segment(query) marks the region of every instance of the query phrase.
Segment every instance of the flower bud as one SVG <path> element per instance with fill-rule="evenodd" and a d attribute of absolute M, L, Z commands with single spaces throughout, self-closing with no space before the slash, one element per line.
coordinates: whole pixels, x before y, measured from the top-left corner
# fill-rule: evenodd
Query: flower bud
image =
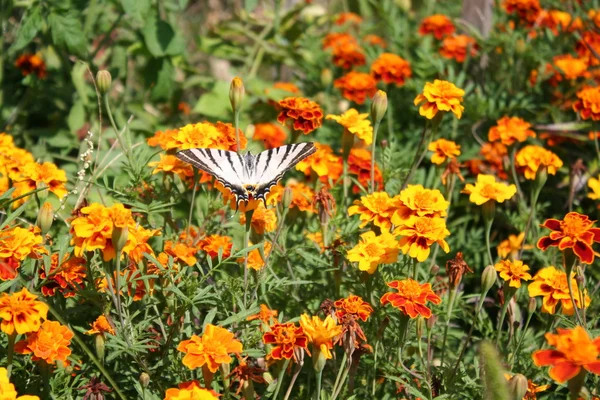
<path fill-rule="evenodd" d="M 535 297 L 530 297 L 527 309 L 530 314 L 532 314 L 536 311 L 537 307 L 537 301 Z"/>
<path fill-rule="evenodd" d="M 95 348 L 97 356 L 101 363 L 102 362 L 103 362 L 105 355 L 105 339 L 103 335 L 104 334 L 96 334 L 95 337 Z"/>
<path fill-rule="evenodd" d="M 147 388 L 149 384 L 150 380 L 150 376 L 145 372 L 142 372 L 139 377 L 139 381 L 141 385 L 143 388 Z"/>
<path fill-rule="evenodd" d="M 437 321 L 437 317 L 436 315 L 432 315 L 431 317 L 427 319 L 426 324 L 428 330 L 434 329 L 433 328 L 434 326 Z"/>
<path fill-rule="evenodd" d="M 370 114 L 371 114 L 371 118 L 374 123 L 378 123 L 382 120 L 384 115 L 386 112 L 388 104 L 387 96 L 386 92 L 382 91 L 383 90 L 378 90 L 372 99 Z"/>
<path fill-rule="evenodd" d="M 116 253 L 120 254 L 127 242 L 128 238 L 128 227 L 126 226 L 122 227 L 118 227 L 114 226 L 112 233 L 112 243 Z"/>
<path fill-rule="evenodd" d="M 509 380 L 508 384 L 510 393 L 513 399 L 520 399 L 524 398 L 527 392 L 528 388 L 528 383 L 527 379 L 524 375 L 520 374 L 516 374 Z"/>
<path fill-rule="evenodd" d="M 44 182 L 38 182 L 36 186 L 36 189 L 40 191 L 35 193 L 35 194 L 37 198 L 40 203 L 46 200 L 48 196 L 48 185 Z"/>
<path fill-rule="evenodd" d="M 112 82 L 112 78 L 110 72 L 106 70 L 99 70 L 97 73 L 96 77 L 96 81 L 97 87 L 99 91 L 102 95 L 106 94 L 110 89 Z"/>
<path fill-rule="evenodd" d="M 54 215 L 54 211 L 52 206 L 49 202 L 45 202 L 39 210 L 37 219 L 36 224 L 40 229 L 42 235 L 46 235 L 46 234 L 50 229 L 53 223 Z"/>
<path fill-rule="evenodd" d="M 313 367 L 315 371 L 317 374 L 323 371 L 324 368 L 327 360 L 325 354 L 317 348 L 313 351 L 312 359 L 313 363 Z"/>
<path fill-rule="evenodd" d="M 241 106 L 245 93 L 245 89 L 242 80 L 238 77 L 234 77 L 231 83 L 230 88 L 229 96 L 232 108 L 234 112 L 238 112 L 241 108 Z"/>
<path fill-rule="evenodd" d="M 425 320 L 423 316 L 419 315 L 416 322 L 416 332 L 417 338 L 419 341 L 423 334 L 423 329 L 425 324 Z"/>
<path fill-rule="evenodd" d="M 284 209 L 288 209 L 290 206 L 292 202 L 293 198 L 293 192 L 291 188 L 290 187 L 286 187 L 283 193 L 282 200 L 282 204 L 284 208 Z"/>
<path fill-rule="evenodd" d="M 541 165 L 536 173 L 535 179 L 533 187 L 535 192 L 539 193 L 545 184 L 547 180 L 548 173 L 547 171 L 547 167 Z"/>
<path fill-rule="evenodd" d="M 585 288 L 586 284 L 585 273 L 584 268 L 580 265 L 578 265 L 576 269 L 576 281 L 579 286 L 579 289 L 583 290 Z"/>
<path fill-rule="evenodd" d="M 326 68 L 321 71 L 321 84 L 325 87 L 329 87 L 331 84 L 333 80 L 333 74 L 331 70 L 327 68 Z"/>
<path fill-rule="evenodd" d="M 484 295 L 492 288 L 495 283 L 497 279 L 497 272 L 493 265 L 488 265 L 484 270 L 482 274 L 481 281 L 482 291 Z"/>
<path fill-rule="evenodd" d="M 491 224 L 495 216 L 496 204 L 497 203 L 493 200 L 489 200 L 483 204 L 482 207 L 482 215 L 485 222 Z"/>

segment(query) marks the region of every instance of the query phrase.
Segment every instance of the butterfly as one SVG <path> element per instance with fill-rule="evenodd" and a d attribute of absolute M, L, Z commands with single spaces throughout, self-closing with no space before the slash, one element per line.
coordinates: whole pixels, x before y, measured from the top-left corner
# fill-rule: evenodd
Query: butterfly
<path fill-rule="evenodd" d="M 316 148 L 312 142 L 286 145 L 264 151 L 254 155 L 249 152 L 243 155 L 236 152 L 217 149 L 201 148 L 183 150 L 176 153 L 178 158 L 211 175 L 232 192 L 236 199 L 237 207 L 242 202 L 246 203 L 250 200 L 260 200 L 266 204 L 266 197 L 272 187 L 276 185 L 285 173 L 301 161 L 316 152 Z"/>

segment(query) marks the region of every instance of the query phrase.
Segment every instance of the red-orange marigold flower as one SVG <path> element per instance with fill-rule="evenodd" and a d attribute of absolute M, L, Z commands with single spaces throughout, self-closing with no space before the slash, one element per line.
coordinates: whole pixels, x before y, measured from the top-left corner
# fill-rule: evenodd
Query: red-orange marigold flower
<path fill-rule="evenodd" d="M 363 66 L 366 62 L 366 57 L 363 50 L 358 43 L 349 41 L 338 45 L 333 48 L 333 64 L 343 69 L 351 69 L 352 67 Z"/>
<path fill-rule="evenodd" d="M 202 239 L 198 245 L 198 248 L 205 252 L 212 258 L 216 258 L 221 250 L 223 258 L 230 257 L 233 244 L 231 238 L 227 236 L 223 236 L 214 234 Z"/>
<path fill-rule="evenodd" d="M 573 110 L 579 113 L 582 119 L 586 120 L 591 118 L 592 120 L 596 121 L 600 120 L 600 86 L 596 86 L 594 87 L 586 87 L 577 92 L 576 95 L 578 99 L 573 105 Z"/>
<path fill-rule="evenodd" d="M 254 131 L 253 140 L 262 142 L 266 150 L 282 146 L 285 142 L 287 138 L 287 135 L 283 129 L 279 126 L 275 124 L 271 123 L 258 123 L 254 125 Z"/>
<path fill-rule="evenodd" d="M 584 328 L 578 325 L 573 329 L 565 329 L 557 328 L 557 334 L 550 333 L 546 333 L 545 337 L 549 345 L 555 349 L 539 350 L 534 352 L 532 356 L 534 363 L 538 366 L 551 366 L 549 374 L 552 379 L 559 383 L 567 381 L 578 375 L 582 368 L 596 375 L 600 375 L 600 337 L 592 340 Z"/>
<path fill-rule="evenodd" d="M 525 22 L 529 25 L 535 23 L 539 16 L 542 10 L 539 0 L 506 0 L 502 3 L 504 8 L 508 14 L 517 14 L 519 18 Z"/>
<path fill-rule="evenodd" d="M 349 42 L 357 43 L 357 40 L 351 35 L 347 33 L 332 32 L 326 35 L 322 42 L 322 46 L 324 50 L 328 48 L 334 48 Z"/>
<path fill-rule="evenodd" d="M 583 215 L 576 212 L 571 212 L 566 214 L 563 220 L 552 219 L 548 219 L 540 226 L 550 229 L 552 232 L 547 236 L 540 238 L 536 246 L 542 250 L 546 250 L 549 247 L 556 246 L 562 251 L 567 249 L 571 249 L 584 265 L 593 263 L 595 254 L 591 246 L 596 242 L 600 242 L 600 228 L 593 228 L 595 221 L 589 219 L 588 215 Z"/>
<path fill-rule="evenodd" d="M 266 304 L 261 304 L 259 313 L 247 317 L 247 321 L 250 321 L 258 319 L 259 320 L 266 324 L 277 323 L 277 319 L 278 311 L 276 310 L 271 310 Z"/>
<path fill-rule="evenodd" d="M 286 359 L 292 359 L 296 360 L 296 356 L 294 351 L 296 347 L 301 348 L 307 351 L 308 338 L 301 327 L 297 326 L 293 323 L 278 323 L 270 327 L 270 331 L 263 334 L 263 343 L 274 345 L 269 355 L 273 359 L 277 360 Z"/>
<path fill-rule="evenodd" d="M 23 54 L 16 59 L 15 66 L 20 69 L 23 76 L 27 76 L 31 74 L 35 74 L 38 78 L 43 79 L 47 76 L 46 65 L 43 59 L 37 54 Z"/>
<path fill-rule="evenodd" d="M 242 343 L 234 338 L 234 334 L 221 327 L 207 324 L 201 337 L 194 335 L 188 340 L 184 340 L 178 345 L 177 350 L 187 354 L 183 357 L 183 364 L 189 368 L 194 369 L 206 365 L 211 372 L 215 373 L 221 364 L 225 363 L 229 364 L 232 360 L 231 353 L 240 354 L 243 348 Z"/>
<path fill-rule="evenodd" d="M 445 36 L 450 35 L 454 33 L 456 29 L 454 25 L 450 19 L 446 16 L 442 14 L 434 14 L 423 19 L 420 25 L 419 30 L 419 34 L 424 35 L 432 34 L 436 39 L 441 40 Z"/>
<path fill-rule="evenodd" d="M 360 296 L 354 295 L 349 296 L 335 301 L 334 304 L 336 310 L 335 313 L 338 319 L 339 320 L 343 320 L 344 316 L 350 314 L 363 321 L 366 322 L 368 318 L 371 314 L 373 310 L 372 306 L 367 302 L 363 300 Z"/>
<path fill-rule="evenodd" d="M 358 104 L 363 104 L 368 97 L 372 97 L 377 90 L 376 81 L 372 76 L 366 73 L 352 71 L 334 81 L 334 86 L 341 90 L 343 97 Z"/>
<path fill-rule="evenodd" d="M 37 300 L 37 296 L 31 294 L 25 287 L 21 291 L 10 294 L 2 293 L 0 297 L 0 310 L 1 330 L 9 335 L 16 334 L 23 334 L 37 331 L 41 324 L 40 320 L 46 319 L 49 308 L 45 303 Z"/>
<path fill-rule="evenodd" d="M 430 283 L 421 284 L 411 278 L 399 281 L 398 280 L 387 283 L 389 287 L 396 289 L 399 293 L 388 292 L 381 297 L 381 304 L 384 305 L 390 303 L 397 308 L 403 313 L 411 318 L 415 318 L 420 315 L 427 319 L 432 316 L 431 310 L 426 305 L 427 301 L 436 304 L 441 304 L 441 298 L 433 292 Z"/>
<path fill-rule="evenodd" d="M 106 333 L 113 335 L 115 335 L 115 331 L 112 325 L 104 315 L 100 315 L 91 325 L 91 329 L 84 333 L 88 335 L 99 334 L 103 335 Z"/>
<path fill-rule="evenodd" d="M 363 188 L 369 187 L 371 167 L 371 157 L 372 153 L 368 150 L 363 148 L 352 148 L 348 157 L 348 174 L 357 176 L 359 182 Z M 379 190 L 383 185 L 383 175 L 378 165 L 375 162 L 374 180 L 375 186 L 374 190 Z M 354 190 L 355 194 L 359 192 L 359 188 L 355 185 Z"/>
<path fill-rule="evenodd" d="M 281 110 L 277 118 L 278 122 L 284 125 L 288 119 L 292 121 L 294 130 L 301 130 L 304 134 L 308 134 L 322 125 L 323 112 L 320 106 L 315 102 L 302 97 L 289 97 L 277 102 Z"/>
<path fill-rule="evenodd" d="M 385 82 L 387 84 L 394 83 L 398 86 L 404 85 L 405 81 L 412 76 L 412 71 L 410 63 L 399 56 L 391 53 L 383 53 L 375 60 L 371 66 L 371 73 L 376 80 Z"/>
<path fill-rule="evenodd" d="M 66 298 L 75 296 L 76 292 L 83 288 L 83 281 L 86 276 L 86 259 L 79 257 L 72 256 L 68 253 L 64 255 L 62 262 L 58 264 L 58 254 L 52 254 L 50 271 L 47 273 L 43 262 L 40 271 L 40 277 L 44 283 L 41 289 L 43 296 L 53 296 L 57 289 Z"/>
<path fill-rule="evenodd" d="M 49 364 L 53 364 L 57 361 L 66 361 L 67 357 L 72 353 L 69 347 L 73 334 L 67 327 L 60 324 L 59 322 L 46 320 L 37 331 L 27 335 L 27 339 L 16 344 L 15 351 L 22 354 L 33 354 L 32 358 L 34 361 L 43 360 Z"/>
<path fill-rule="evenodd" d="M 442 43 L 439 51 L 441 56 L 448 59 L 453 59 L 460 63 L 464 62 L 468 54 L 472 57 L 477 54 L 477 43 L 472 37 L 465 35 L 457 35 L 455 36 L 450 36 L 445 38 Z"/>

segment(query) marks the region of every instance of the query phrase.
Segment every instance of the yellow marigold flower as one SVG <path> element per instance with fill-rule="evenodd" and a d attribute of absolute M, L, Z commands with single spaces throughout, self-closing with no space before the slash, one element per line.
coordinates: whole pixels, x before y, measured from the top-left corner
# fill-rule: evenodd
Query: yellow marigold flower
<path fill-rule="evenodd" d="M 91 325 L 91 329 L 85 332 L 88 335 L 99 334 L 103 335 L 106 333 L 113 335 L 115 335 L 115 331 L 112 325 L 104 315 L 100 315 Z"/>
<path fill-rule="evenodd" d="M 515 160 L 516 166 L 523 170 L 526 179 L 534 180 L 536 176 L 537 172 L 540 167 L 545 167 L 548 173 L 548 174 L 555 175 L 558 169 L 562 167 L 563 163 L 556 154 L 542 147 L 533 145 L 527 145 L 520 149 L 516 155 Z"/>
<path fill-rule="evenodd" d="M 71 253 L 65 254 L 61 263 L 59 263 L 58 254 L 53 254 L 51 258 L 51 263 L 49 271 L 46 271 L 43 262 L 39 273 L 43 283 L 45 282 L 41 288 L 41 291 L 44 296 L 54 296 L 57 290 L 62 294 L 64 298 L 74 297 L 77 292 L 83 288 L 83 282 L 86 277 L 86 259 L 79 257 L 71 256 Z"/>
<path fill-rule="evenodd" d="M 443 251 L 449 253 L 449 247 L 445 239 L 450 233 L 446 227 L 445 219 L 441 217 L 431 217 L 427 216 L 423 217 L 413 216 L 404 221 L 403 225 L 395 230 L 394 234 L 401 237 L 399 243 L 400 248 L 404 254 L 408 254 L 410 257 L 415 258 L 420 262 L 425 261 L 428 257 L 430 253 L 430 247 L 435 243 L 439 244 Z"/>
<path fill-rule="evenodd" d="M 382 305 L 390 303 L 397 308 L 403 313 L 413 319 L 421 315 L 428 320 L 432 315 L 431 310 L 426 305 L 428 301 L 437 304 L 441 304 L 441 298 L 434 293 L 430 283 L 421 284 L 413 279 L 408 278 L 403 280 L 398 280 L 387 283 L 388 286 L 397 290 L 397 293 L 391 292 L 385 293 L 380 300 Z"/>
<path fill-rule="evenodd" d="M 223 258 L 227 258 L 230 257 L 233 244 L 231 238 L 227 236 L 223 236 L 214 234 L 216 235 L 211 235 L 205 238 L 198 243 L 198 248 L 205 252 L 212 258 L 216 258 L 221 250 Z"/>
<path fill-rule="evenodd" d="M 163 131 L 156 131 L 153 137 L 147 139 L 148 145 L 154 147 L 159 146 L 166 151 L 170 149 L 169 143 L 173 143 L 177 140 L 174 138 L 178 135 L 179 129 L 170 129 Z"/>
<path fill-rule="evenodd" d="M 0 367 L 0 400 L 40 400 L 38 396 L 26 395 L 18 396 L 14 385 L 10 383 L 7 370 L 3 367 Z"/>
<path fill-rule="evenodd" d="M 471 184 L 467 184 L 462 192 L 470 195 L 469 200 L 477 205 L 481 205 L 491 200 L 501 203 L 512 198 L 516 193 L 516 186 L 513 184 L 508 185 L 497 181 L 493 175 L 489 175 L 479 174 L 477 177 L 477 181 L 475 185 Z"/>
<path fill-rule="evenodd" d="M 323 111 L 317 103 L 306 98 L 300 97 L 288 97 L 278 102 L 278 105 L 281 110 L 277 118 L 277 120 L 280 124 L 285 125 L 288 118 L 292 123 L 293 130 L 302 131 L 305 135 L 322 126 Z"/>
<path fill-rule="evenodd" d="M 439 50 L 441 56 L 447 59 L 453 59 L 460 63 L 464 62 L 468 54 L 472 57 L 477 55 L 477 51 L 478 47 L 475 39 L 462 33 L 461 35 L 449 36 L 444 39 Z"/>
<path fill-rule="evenodd" d="M 542 296 L 542 312 L 555 314 L 557 305 L 561 305 L 560 313 L 567 315 L 574 315 L 573 304 L 570 297 L 566 273 L 558 269 L 553 266 L 549 266 L 538 271 L 533 278 L 533 282 L 529 283 L 528 287 L 529 297 L 535 297 Z M 571 282 L 573 289 L 575 302 L 578 308 L 582 307 L 586 308 L 591 304 L 591 299 L 588 295 L 587 289 L 584 289 L 584 302 L 583 306 L 579 294 L 578 284 L 575 278 L 574 271 L 571 275 Z"/>
<path fill-rule="evenodd" d="M 198 247 L 192 246 L 188 246 L 187 244 L 180 242 L 175 242 L 170 240 L 166 240 L 164 247 L 164 253 L 173 257 L 175 261 L 181 260 L 189 266 L 196 264 L 197 260 L 195 256 L 199 249 Z"/>
<path fill-rule="evenodd" d="M 164 400 L 218 400 L 219 396 L 216 392 L 210 389 L 202 388 L 197 380 L 186 382 L 178 384 L 178 388 L 171 388 L 166 390 Z"/>
<path fill-rule="evenodd" d="M 392 208 L 392 200 L 386 192 L 374 192 L 374 193 L 364 196 L 359 200 L 354 200 L 354 205 L 348 208 L 348 212 L 349 216 L 359 214 L 359 219 L 362 221 L 360 227 L 361 228 L 365 227 L 369 222 L 372 222 L 383 230 L 389 230 L 392 224 L 391 219 L 394 210 Z"/>
<path fill-rule="evenodd" d="M 177 350 L 186 354 L 183 359 L 183 364 L 190 369 L 194 369 L 205 365 L 214 374 L 222 363 L 230 364 L 232 360 L 231 353 L 238 354 L 242 352 L 242 343 L 234 338 L 234 334 L 221 327 L 207 324 L 201 337 L 194 335 L 188 340 L 184 340 L 178 345 Z"/>
<path fill-rule="evenodd" d="M 13 193 L 13 198 L 17 197 L 42 187 L 47 187 L 49 191 L 55 194 L 58 198 L 62 199 L 67 193 L 65 186 L 67 179 L 65 171 L 61 170 L 54 163 L 46 162 L 42 164 L 34 163 L 29 163 L 20 168 L 20 175 L 13 177 L 15 190 Z M 22 204 L 27 198 L 23 198 L 15 203 Z"/>
<path fill-rule="evenodd" d="M 378 237 L 373 231 L 369 231 L 362 234 L 360 242 L 354 247 L 348 251 L 347 258 L 350 262 L 359 262 L 359 270 L 374 274 L 379 264 L 389 264 L 397 261 L 399 250 L 397 241 L 394 236 L 388 232 L 384 231 Z"/>
<path fill-rule="evenodd" d="M 266 232 L 273 232 L 277 227 L 277 216 L 274 208 L 267 208 L 261 203 L 254 211 L 252 217 L 251 226 L 253 231 L 258 234 L 262 235 Z M 243 226 L 246 222 L 246 216 L 243 212 L 240 216 L 240 222 Z"/>
<path fill-rule="evenodd" d="M 387 84 L 395 83 L 398 86 L 403 86 L 406 80 L 412 76 L 412 71 L 410 63 L 399 56 L 391 53 L 382 53 L 373 63 L 371 66 L 371 73 L 377 81 L 382 81 Z"/>
<path fill-rule="evenodd" d="M 529 137 L 536 137 L 535 132 L 530 129 L 531 125 L 522 119 L 517 117 L 509 117 L 505 116 L 498 120 L 497 121 L 497 125 L 489 129 L 488 138 L 490 142 L 492 142 L 500 140 L 504 145 L 509 146 L 517 142 L 524 142 Z"/>
<path fill-rule="evenodd" d="M 424 102 L 424 104 L 420 106 L 419 113 L 428 119 L 433 119 L 439 111 L 444 112 L 451 112 L 456 115 L 459 120 L 464 110 L 462 103 L 465 91 L 455 86 L 453 83 L 436 79 L 433 83 L 427 82 L 422 93 L 416 96 L 414 100 L 414 106 Z"/>
<path fill-rule="evenodd" d="M 267 198 L 267 205 L 277 206 L 282 200 L 284 191 L 288 188 L 292 190 L 292 201 L 290 205 L 291 208 L 298 208 L 299 211 L 303 211 L 314 212 L 312 201 L 314 196 L 314 192 L 312 188 L 303 183 L 300 183 L 291 180 L 287 182 L 285 187 L 279 184 L 273 187 Z"/>
<path fill-rule="evenodd" d="M 444 199 L 444 197 L 440 191 L 436 189 L 427 189 L 420 185 L 408 185 L 399 195 L 394 197 L 391 201 L 391 205 L 393 210 L 391 221 L 395 226 L 402 226 L 406 220 L 413 216 L 424 217 L 422 216 L 439 217 L 445 217 L 450 203 Z"/>
<path fill-rule="evenodd" d="M 248 253 L 248 267 L 257 271 L 261 270 L 265 265 L 265 261 L 269 256 L 272 249 L 272 244 L 265 240 L 263 244 L 264 248 L 264 259 L 259 248 L 254 249 Z M 238 259 L 238 263 L 244 263 L 244 258 Z"/>
<path fill-rule="evenodd" d="M 446 16 L 442 14 L 434 14 L 423 19 L 420 25 L 419 30 L 419 34 L 423 36 L 430 34 L 432 34 L 437 40 L 441 40 L 444 36 L 451 35 L 455 32 L 455 27 L 451 20 Z"/>
<path fill-rule="evenodd" d="M 448 159 L 452 159 L 457 157 L 461 154 L 460 150 L 461 146 L 456 144 L 454 141 L 447 140 L 442 138 L 435 141 L 432 141 L 429 145 L 428 150 L 434 152 L 431 158 L 431 162 L 438 165 L 443 164 Z"/>
<path fill-rule="evenodd" d="M 270 324 L 277 323 L 277 319 L 278 311 L 269 309 L 268 305 L 262 304 L 260 306 L 260 312 L 251 316 L 247 317 L 247 321 L 257 320 L 257 319 L 261 321 L 266 324 Z"/>
<path fill-rule="evenodd" d="M 303 172 L 305 175 L 310 176 L 313 171 L 320 177 L 325 177 L 334 181 L 335 181 L 341 176 L 343 168 L 342 158 L 334 154 L 330 146 L 317 143 L 314 144 L 317 150 L 314 154 L 301 161 L 296 165 L 296 169 Z"/>
<path fill-rule="evenodd" d="M 372 142 L 373 128 L 372 128 L 368 113 L 359 114 L 357 110 L 352 108 L 339 116 L 330 114 L 325 117 L 329 120 L 334 120 L 341 125 L 351 133 L 355 135 L 369 146 Z"/>
<path fill-rule="evenodd" d="M 342 332 L 342 327 L 338 325 L 334 319 L 328 315 L 323 321 L 317 316 L 309 317 L 306 313 L 300 316 L 300 325 L 313 346 L 313 353 L 319 351 L 324 355 L 326 359 L 331 359 L 332 355 L 330 351 L 333 347 L 333 339 Z"/>
<path fill-rule="evenodd" d="M 42 360 L 49 364 L 53 364 L 57 361 L 65 362 L 71 353 L 69 347 L 73 334 L 67 327 L 60 324 L 59 322 L 46 320 L 37 331 L 28 334 L 26 340 L 20 342 L 15 345 L 15 351 L 22 354 L 28 354 L 32 353 L 32 357 L 33 361 Z"/>
<path fill-rule="evenodd" d="M 586 87 L 577 92 L 576 95 L 578 99 L 573 105 L 573 110 L 579 114 L 583 120 L 591 119 L 595 121 L 600 120 L 600 86 L 596 86 L 594 87 Z"/>
<path fill-rule="evenodd" d="M 527 272 L 530 268 L 526 265 L 520 260 L 503 260 L 498 263 L 494 266 L 496 270 L 499 274 L 501 278 L 508 282 L 510 287 L 521 288 L 521 280 L 528 281 L 532 279 L 531 275 Z"/>
<path fill-rule="evenodd" d="M 529 250 L 533 248 L 533 245 L 522 245 L 524 238 L 524 232 L 522 232 L 518 235 L 509 235 L 508 239 L 501 242 L 497 247 L 498 256 L 503 259 L 509 257 L 515 260 L 522 246 L 524 250 Z"/>
<path fill-rule="evenodd" d="M 152 173 L 153 175 L 161 172 L 175 174 L 179 176 L 181 180 L 188 181 L 192 179 L 194 175 L 194 173 L 192 165 L 181 160 L 174 155 L 160 154 L 159 153 L 160 161 L 156 161 L 148 163 L 148 167 L 153 167 L 154 169 Z"/>
<path fill-rule="evenodd" d="M 358 104 L 363 104 L 368 97 L 372 97 L 377 90 L 376 81 L 372 76 L 366 73 L 352 71 L 334 81 L 334 87 L 338 88 L 342 91 L 342 96 L 348 100 L 353 101 Z"/>
<path fill-rule="evenodd" d="M 37 296 L 31 294 L 25 287 L 21 291 L 10 294 L 4 293 L 0 294 L 0 308 L 1 330 L 9 335 L 16 334 L 23 334 L 37 331 L 41 324 L 40 320 L 46 319 L 49 307 L 44 303 L 37 300 Z"/>
<path fill-rule="evenodd" d="M 258 123 L 254 125 L 254 131 L 253 140 L 262 142 L 266 150 L 278 147 L 284 145 L 287 139 L 287 135 L 285 131 L 279 126 L 275 124 L 271 123 Z"/>
<path fill-rule="evenodd" d="M 37 259 L 41 258 L 41 254 L 47 254 L 47 249 L 42 245 L 43 239 L 40 234 L 40 229 L 36 227 L 32 227 L 28 229 L 16 227 L 5 229 L 0 231 L 0 280 L 10 280 L 15 278 L 21 262 L 27 257 Z"/>
<path fill-rule="evenodd" d="M 588 187 L 592 190 L 592 193 L 588 193 L 587 197 L 593 200 L 597 200 L 600 199 L 600 179 L 594 178 L 590 178 L 587 183 Z"/>

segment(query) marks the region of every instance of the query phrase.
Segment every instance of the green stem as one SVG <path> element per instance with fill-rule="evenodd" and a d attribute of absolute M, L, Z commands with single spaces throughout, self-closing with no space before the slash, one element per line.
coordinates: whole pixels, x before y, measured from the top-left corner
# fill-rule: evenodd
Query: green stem
<path fill-rule="evenodd" d="M 322 373 L 323 371 L 322 370 L 316 373 L 316 400 L 320 400 L 321 396 L 322 378 Z"/>
<path fill-rule="evenodd" d="M 116 273 L 115 278 L 115 294 L 116 304 L 115 304 L 123 332 L 124 335 L 128 335 L 125 328 L 125 322 L 123 317 L 120 294 L 121 296 L 120 285 L 120 260 L 122 252 L 118 251 L 115 258 L 115 269 Z M 107 281 L 111 278 L 107 277 Z"/>
<path fill-rule="evenodd" d="M 446 323 L 444 329 L 442 346 L 441 365 L 442 367 L 444 364 L 446 349 L 446 344 L 449 327 L 452 317 L 454 303 L 458 289 L 456 287 L 451 290 L 449 299 L 448 304 L 447 318 Z"/>
<path fill-rule="evenodd" d="M 7 378 L 10 378 L 12 369 L 12 366 L 14 354 L 14 347 L 17 334 L 18 333 L 14 332 L 8 336 L 7 358 Z"/>
<path fill-rule="evenodd" d="M 501 312 L 497 327 L 497 334 L 495 343 L 496 347 L 498 347 L 501 335 L 503 323 L 506 315 L 509 303 L 511 299 L 509 298 L 505 298 L 504 304 L 502 305 Z"/>
<path fill-rule="evenodd" d="M 199 181 L 199 177 L 198 170 L 195 168 L 193 169 L 194 173 L 194 185 L 192 194 L 192 198 L 190 206 L 190 208 L 188 216 L 188 224 L 186 233 L 186 237 L 187 237 L 189 241 L 193 212 L 195 203 L 195 198 Z"/>
<path fill-rule="evenodd" d="M 249 240 L 251 229 L 252 215 L 253 217 L 254 210 L 250 210 L 245 212 L 246 222 L 245 226 L 244 243 L 243 242 L 244 249 L 247 249 L 249 245 Z M 247 305 L 248 278 L 248 264 L 249 252 L 246 252 L 244 259 L 244 301 L 243 303 L 245 308 Z"/>
<path fill-rule="evenodd" d="M 345 382 L 351 367 L 351 363 L 346 363 L 349 364 L 347 367 L 343 368 L 343 373 L 339 382 L 338 386 L 332 396 L 331 400 L 336 400 L 336 399 L 341 392 L 343 387 L 344 387 L 343 383 Z"/>
<path fill-rule="evenodd" d="M 514 183 L 517 189 L 518 198 L 519 200 L 520 205 L 523 200 L 523 195 L 518 178 L 518 176 L 516 170 L 515 159 L 517 147 L 516 143 L 515 145 L 513 145 L 511 150 L 510 161 L 509 159 L 510 164 L 511 172 Z"/>
<path fill-rule="evenodd" d="M 369 193 L 373 193 L 375 190 L 375 162 L 377 133 L 379 128 L 380 122 L 375 122 L 373 128 L 372 146 L 371 151 L 371 158 L 370 185 L 370 189 Z M 387 113 L 390 114 L 392 113 Z"/>
<path fill-rule="evenodd" d="M 511 367 L 511 371 L 512 370 L 513 364 L 517 354 L 523 341 L 530 322 L 533 315 L 533 313 L 529 313 L 528 317 L 527 318 L 526 323 L 517 342 L 514 352 L 511 355 L 509 359 L 509 363 Z"/>
<path fill-rule="evenodd" d="M 540 190 L 534 190 L 532 194 L 531 202 L 531 206 L 528 219 L 525 226 L 524 230 L 524 234 L 522 243 L 518 253 L 518 259 L 521 259 L 524 248 L 527 242 L 527 238 L 531 224 L 534 218 L 535 214 L 535 209 L 540 192 Z"/>
<path fill-rule="evenodd" d="M 347 354 L 345 351 L 336 378 L 336 379 L 333 386 L 332 393 L 332 398 L 334 397 L 333 396 L 336 392 L 345 368 L 344 368 L 347 362 Z"/>
<path fill-rule="evenodd" d="M 302 364 L 296 364 L 296 368 L 284 397 L 283 400 L 288 400 L 294 386 L 297 378 L 302 368 Z"/>
<path fill-rule="evenodd" d="M 388 135 L 388 141 L 391 146 L 392 140 L 394 137 L 394 125 L 392 108 L 391 95 L 390 87 L 387 88 L 387 93 L 390 93 L 390 96 L 387 97 L 387 102 L 388 100 L 387 106 L 386 119 L 387 123 Z"/>
<path fill-rule="evenodd" d="M 574 298 L 571 275 L 572 268 L 568 268 L 566 273 L 567 275 L 567 280 L 569 292 L 569 294 L 576 317 L 577 321 L 580 326 L 584 326 L 584 325 L 583 321 L 579 312 L 579 309 Z"/>
<path fill-rule="evenodd" d="M 241 150 L 240 143 L 239 126 L 239 122 L 240 110 L 235 109 L 234 114 L 234 126 L 236 138 L 236 151 L 239 153 Z"/>
<path fill-rule="evenodd" d="M 108 94 L 104 94 L 103 98 L 104 100 L 104 104 L 109 120 L 117 138 L 117 140 L 122 149 L 131 165 L 133 165 L 131 158 L 131 155 L 129 150 L 126 146 L 122 138 L 119 130 L 116 124 L 110 107 L 109 98 Z"/>
<path fill-rule="evenodd" d="M 413 160 L 410 170 L 403 182 L 401 188 L 401 190 L 405 189 L 414 174 L 427 153 L 428 151 L 429 143 L 433 136 L 433 128 L 429 129 L 429 135 L 426 134 L 428 133 L 427 124 L 425 124 Z M 427 145 L 425 143 L 427 135 L 428 136 Z"/>
<path fill-rule="evenodd" d="M 489 261 L 490 265 L 494 265 L 493 257 L 492 257 L 490 241 L 491 230 L 493 223 L 493 219 L 490 219 L 485 221 L 485 232 L 486 248 Z"/>
<path fill-rule="evenodd" d="M 290 362 L 290 359 L 286 359 L 282 366 L 280 371 L 279 372 L 277 380 L 277 385 L 274 392 L 273 399 L 277 399 L 282 383 L 285 372 L 287 369 Z"/>
<path fill-rule="evenodd" d="M 42 398 L 51 398 L 50 380 L 50 376 L 51 368 L 49 364 L 43 360 L 39 360 L 38 364 L 41 373 L 43 385 L 42 394 Z"/>

